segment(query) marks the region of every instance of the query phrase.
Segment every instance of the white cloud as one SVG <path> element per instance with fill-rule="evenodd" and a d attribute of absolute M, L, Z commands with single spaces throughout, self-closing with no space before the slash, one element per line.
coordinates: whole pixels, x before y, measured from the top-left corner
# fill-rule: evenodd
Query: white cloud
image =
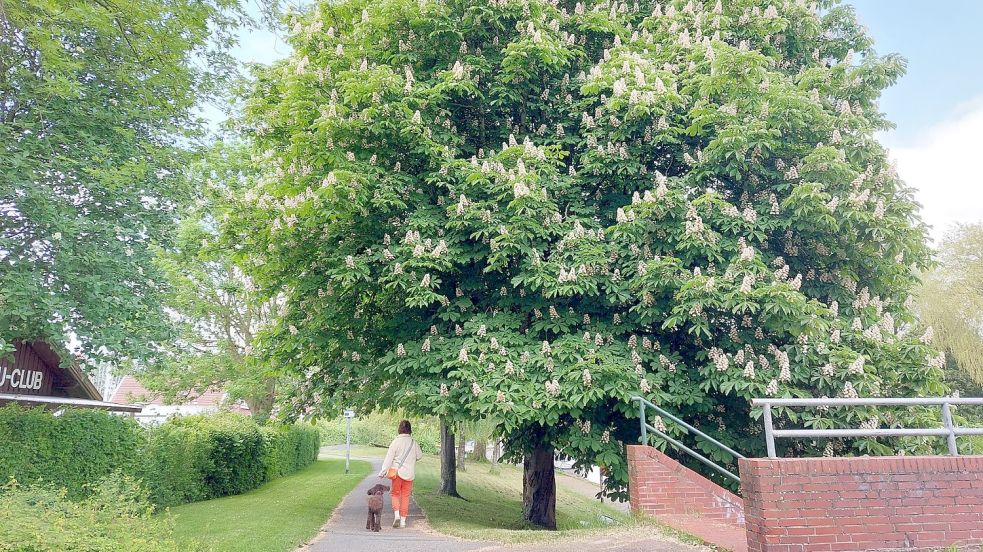
<path fill-rule="evenodd" d="M 958 108 L 954 116 L 927 129 L 921 136 L 910 143 L 891 148 L 891 157 L 897 160 L 899 174 L 909 185 L 916 189 L 916 198 L 922 205 L 922 216 L 926 223 L 932 226 L 931 235 L 937 242 L 956 223 L 975 223 L 983 221 L 983 96 Z M 884 141 L 891 147 L 891 138 L 889 134 Z"/>

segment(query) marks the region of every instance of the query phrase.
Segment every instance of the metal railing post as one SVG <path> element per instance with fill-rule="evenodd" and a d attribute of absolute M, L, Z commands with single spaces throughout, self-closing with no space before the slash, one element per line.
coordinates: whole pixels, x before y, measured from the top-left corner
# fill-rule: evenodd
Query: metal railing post
<path fill-rule="evenodd" d="M 653 434 L 676 449 L 699 461 L 733 481 L 740 482 L 740 477 L 736 474 L 719 465 L 707 457 L 667 434 L 665 426 L 660 429 L 647 423 L 647 408 L 652 409 L 667 420 L 678 425 L 685 433 L 704 440 L 738 459 L 745 457 L 699 429 L 660 407 L 639 396 L 634 396 L 631 400 L 639 402 L 640 440 L 642 444 L 648 446 L 648 434 Z"/>
<path fill-rule="evenodd" d="M 948 432 L 947 439 L 948 451 L 950 455 L 956 456 L 958 455 L 958 451 L 956 443 L 956 438 L 949 402 L 942 402 L 942 419 L 944 427 Z"/>
<path fill-rule="evenodd" d="M 960 426 L 953 420 L 952 405 L 972 405 L 983 406 L 983 398 L 955 397 L 913 397 L 827 398 L 755 398 L 751 400 L 752 406 L 763 408 L 763 418 L 768 456 L 772 458 L 776 457 L 774 440 L 778 438 L 800 438 L 809 439 L 832 438 L 869 438 L 892 437 L 945 437 L 949 456 L 958 456 L 957 438 L 969 436 L 983 436 L 983 427 L 970 427 Z M 772 409 L 776 406 L 817 408 L 822 407 L 884 406 L 940 406 L 943 427 L 919 428 L 893 427 L 883 428 L 879 427 L 852 429 L 774 429 Z"/>
<path fill-rule="evenodd" d="M 766 444 L 767 448 L 767 453 L 769 458 L 776 458 L 777 456 L 773 431 L 772 410 L 771 404 L 765 404 L 763 413 L 764 419 Z"/>

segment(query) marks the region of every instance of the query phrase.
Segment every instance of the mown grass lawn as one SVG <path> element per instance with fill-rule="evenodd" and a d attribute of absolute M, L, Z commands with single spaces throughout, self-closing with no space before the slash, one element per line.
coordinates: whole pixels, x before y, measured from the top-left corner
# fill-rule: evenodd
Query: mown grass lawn
<path fill-rule="evenodd" d="M 463 538 L 498 541 L 504 543 L 521 543 L 551 541 L 561 538 L 585 536 L 608 530 L 625 530 L 648 522 L 637 519 L 591 497 L 564 486 L 566 476 L 557 473 L 558 490 L 556 507 L 558 531 L 543 531 L 529 525 L 522 519 L 522 471 L 519 466 L 499 465 L 496 473 L 490 473 L 490 465 L 482 463 L 469 464 L 466 472 L 458 472 L 458 490 L 465 500 L 438 495 L 439 483 L 439 462 L 436 457 L 428 456 L 417 465 L 417 476 L 414 486 L 414 495 L 433 529 L 439 532 Z"/>
<path fill-rule="evenodd" d="M 387 452 L 387 448 L 361 445 L 351 445 L 351 458 L 384 458 Z M 344 448 L 338 449 L 330 449 L 321 453 L 321 457 L 344 458 L 346 452 Z"/>
<path fill-rule="evenodd" d="M 370 463 L 352 460 L 350 474 L 344 474 L 344 460 L 328 459 L 319 461 L 302 471 L 276 480 L 248 493 L 173 507 L 169 510 L 175 519 L 175 538 L 182 543 L 199 543 L 205 550 L 216 552 L 292 551 L 313 536 L 340 502 L 370 471 Z"/>

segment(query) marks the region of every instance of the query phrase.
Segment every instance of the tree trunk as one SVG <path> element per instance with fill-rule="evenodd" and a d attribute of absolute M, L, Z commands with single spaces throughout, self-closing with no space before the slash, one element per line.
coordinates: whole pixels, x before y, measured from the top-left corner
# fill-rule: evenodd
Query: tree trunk
<path fill-rule="evenodd" d="M 458 439 L 457 446 L 457 470 L 464 472 L 466 471 L 465 465 L 466 447 L 466 436 L 463 430 L 463 426 L 459 426 L 461 428 L 457 435 Z"/>
<path fill-rule="evenodd" d="M 487 454 L 487 440 L 483 439 L 476 439 L 475 447 L 471 457 L 478 462 L 484 462 L 488 461 Z"/>
<path fill-rule="evenodd" d="M 456 484 L 455 436 L 450 425 L 445 418 L 440 418 L 441 441 L 440 445 L 441 461 L 441 486 L 438 494 L 456 497 L 460 498 Z"/>
<path fill-rule="evenodd" d="M 251 396 L 245 398 L 246 405 L 249 407 L 251 416 L 261 423 L 265 423 L 269 419 L 276 397 L 276 378 L 264 378 L 263 383 L 263 389 Z"/>
<path fill-rule="evenodd" d="M 489 473 L 494 474 L 498 474 L 500 470 L 499 469 L 499 463 L 501 456 L 501 440 L 496 440 L 493 446 L 491 462 Z"/>
<path fill-rule="evenodd" d="M 554 452 L 552 446 L 545 446 L 540 444 L 530 453 L 525 454 L 523 464 L 523 511 L 524 519 L 545 529 L 556 530 L 555 508 L 556 504 L 556 490 L 554 466 Z"/>

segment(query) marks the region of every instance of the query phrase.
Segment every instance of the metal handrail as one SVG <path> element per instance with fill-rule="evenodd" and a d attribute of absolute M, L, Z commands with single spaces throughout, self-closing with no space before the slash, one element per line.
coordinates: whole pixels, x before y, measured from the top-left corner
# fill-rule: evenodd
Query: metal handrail
<path fill-rule="evenodd" d="M 669 443 L 728 478 L 740 482 L 739 476 L 712 461 L 681 442 L 671 437 L 664 432 L 647 423 L 646 409 L 650 408 L 684 428 L 688 432 L 703 438 L 737 458 L 744 458 L 744 456 L 664 409 L 639 396 L 634 396 L 631 400 L 639 402 L 639 411 L 641 435 L 640 442 L 644 445 L 648 445 L 648 432 L 651 431 Z"/>
<path fill-rule="evenodd" d="M 797 438 L 907 436 L 943 436 L 947 438 L 948 454 L 957 456 L 956 436 L 983 435 L 983 428 L 966 428 L 956 426 L 953 422 L 950 405 L 983 405 L 983 398 L 936 397 L 932 398 L 833 398 L 781 399 L 761 398 L 752 399 L 752 406 L 763 406 L 763 417 L 767 450 L 769 458 L 776 458 L 775 437 Z M 798 407 L 873 406 L 918 406 L 920 405 L 936 405 L 941 406 L 942 428 L 900 428 L 876 429 L 773 429 L 772 406 Z"/>

